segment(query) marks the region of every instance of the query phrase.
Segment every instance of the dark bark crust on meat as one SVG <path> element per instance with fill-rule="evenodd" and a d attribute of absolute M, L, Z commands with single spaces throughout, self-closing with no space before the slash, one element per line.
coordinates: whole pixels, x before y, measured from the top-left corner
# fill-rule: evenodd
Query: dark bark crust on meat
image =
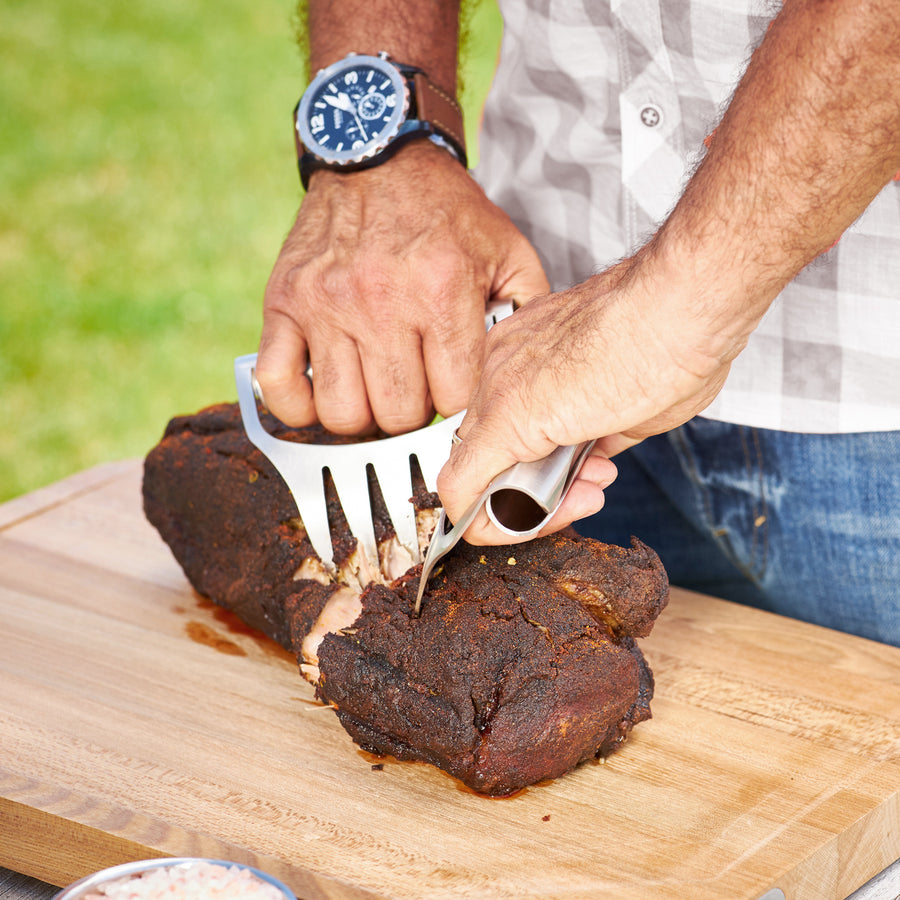
<path fill-rule="evenodd" d="M 635 723 L 648 718 L 653 678 L 632 638 L 616 635 L 579 603 L 557 589 L 553 575 L 540 570 L 540 556 L 582 555 L 590 562 L 590 549 L 565 536 L 537 541 L 535 559 L 521 556 L 531 548 L 459 548 L 428 592 L 420 619 L 409 616 L 418 583 L 419 567 L 389 588 L 373 585 L 363 596 L 363 613 L 350 630 L 328 636 L 320 649 L 320 696 L 336 704 L 343 725 L 365 748 L 407 759 L 425 759 L 449 772 L 477 791 L 497 795 L 564 773 L 583 760 L 611 752 Z"/>
<path fill-rule="evenodd" d="M 145 459 L 143 489 L 144 513 L 166 541 L 195 590 L 227 608 L 289 649 L 292 645 L 287 600 L 299 588 L 294 576 L 304 560 L 314 553 L 298 520 L 296 508 L 280 476 L 264 455 L 250 444 L 242 429 L 239 413 L 232 404 L 211 407 L 194 416 L 175 417 L 167 426 L 162 440 Z M 308 617 L 314 619 L 335 587 L 305 581 L 302 586 Z"/>
<path fill-rule="evenodd" d="M 557 535 L 520 545 L 488 548 L 460 544 L 431 580 L 419 619 L 410 615 L 421 569 L 416 566 L 390 586 L 370 585 L 362 595 L 363 612 L 352 626 L 328 635 L 319 647 L 319 697 L 335 705 L 340 722 L 357 743 L 373 752 L 433 763 L 481 793 L 502 795 L 568 771 L 582 761 L 614 751 L 635 724 L 649 717 L 654 680 L 633 638 L 646 635 L 668 600 L 667 578 L 656 553 L 634 538 L 630 550 L 570 535 Z M 247 440 L 235 405 L 223 405 L 173 420 L 145 462 L 144 501 L 146 515 L 162 535 L 195 588 L 300 655 L 301 644 L 336 586 L 295 576 L 312 551 L 287 490 L 274 468 Z M 319 429 L 286 429 L 271 420 L 268 427 L 284 438 L 322 443 L 330 439 Z M 348 556 L 356 542 L 346 532 L 340 548 Z M 419 491 L 417 506 L 435 502 Z M 388 520 L 381 525 L 380 536 L 392 533 Z"/>

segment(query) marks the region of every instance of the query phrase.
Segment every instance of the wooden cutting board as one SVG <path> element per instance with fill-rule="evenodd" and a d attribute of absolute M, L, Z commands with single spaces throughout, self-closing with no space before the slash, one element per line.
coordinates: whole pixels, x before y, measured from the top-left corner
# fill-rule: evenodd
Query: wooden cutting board
<path fill-rule="evenodd" d="M 330 710 L 319 706 L 287 653 L 192 593 L 168 550 L 141 515 L 139 461 L 95 468 L 0 508 L 0 865 L 61 885 L 109 864 L 159 855 L 200 855 L 253 863 L 287 882 L 303 900 L 326 898 L 611 898 L 625 900 L 755 900 L 777 886 L 789 900 L 841 900 L 900 855 L 900 650 L 678 590 L 644 647 L 658 684 L 651 721 L 639 725 L 623 748 L 609 759 L 503 801 L 477 797 L 431 766 L 385 760 L 382 766 L 353 745 Z"/>

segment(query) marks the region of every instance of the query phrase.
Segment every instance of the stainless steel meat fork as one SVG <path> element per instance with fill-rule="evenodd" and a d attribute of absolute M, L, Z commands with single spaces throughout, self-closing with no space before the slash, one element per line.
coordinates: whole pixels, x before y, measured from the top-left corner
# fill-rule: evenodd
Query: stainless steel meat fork
<path fill-rule="evenodd" d="M 257 409 L 257 399 L 265 404 L 254 374 L 256 353 L 236 358 L 234 368 L 241 415 L 248 438 L 270 460 L 286 483 L 296 503 L 301 520 L 317 555 L 330 568 L 334 568 L 334 554 L 328 520 L 323 478 L 325 469 L 330 473 L 349 527 L 364 553 L 377 566 L 378 558 L 368 485 L 368 466 L 372 467 L 398 538 L 416 562 L 421 558 L 416 528 L 411 461 L 415 457 L 428 491 L 435 491 L 437 475 L 449 455 L 452 437 L 463 417 L 464 410 L 437 423 L 406 434 L 361 443 L 333 445 L 295 443 L 276 438 L 263 429 Z M 493 301 L 486 307 L 485 324 L 487 329 L 513 312 L 512 301 Z"/>

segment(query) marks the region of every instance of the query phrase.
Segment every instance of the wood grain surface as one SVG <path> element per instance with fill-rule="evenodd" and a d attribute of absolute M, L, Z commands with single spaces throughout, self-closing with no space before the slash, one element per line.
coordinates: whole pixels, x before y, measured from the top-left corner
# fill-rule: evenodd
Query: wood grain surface
<path fill-rule="evenodd" d="M 351 742 L 330 710 L 319 706 L 287 653 L 195 594 L 141 511 L 139 461 L 93 469 L 0 508 L 0 865 L 60 886 L 110 864 L 162 855 L 215 857 L 254 864 L 288 883 L 301 898 L 615 898 L 619 900 L 754 900 L 777 886 L 789 900 L 841 900 L 900 856 L 900 650 L 675 589 L 670 606 L 642 646 L 657 678 L 652 720 L 638 726 L 618 754 L 503 801 L 479 798 L 433 767 L 368 757 Z"/>

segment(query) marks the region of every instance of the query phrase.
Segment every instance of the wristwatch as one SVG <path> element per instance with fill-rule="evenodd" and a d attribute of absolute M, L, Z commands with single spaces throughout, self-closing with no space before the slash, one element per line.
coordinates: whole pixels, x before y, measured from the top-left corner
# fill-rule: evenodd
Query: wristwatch
<path fill-rule="evenodd" d="M 384 162 L 409 140 L 425 137 L 448 150 L 465 167 L 467 162 L 461 109 L 453 97 L 432 83 L 421 69 L 396 62 L 383 51 L 375 56 L 352 53 L 317 73 L 294 109 L 294 132 L 301 180 L 305 189 L 312 171 L 323 168 L 341 171 L 352 171 L 376 166 Z"/>

